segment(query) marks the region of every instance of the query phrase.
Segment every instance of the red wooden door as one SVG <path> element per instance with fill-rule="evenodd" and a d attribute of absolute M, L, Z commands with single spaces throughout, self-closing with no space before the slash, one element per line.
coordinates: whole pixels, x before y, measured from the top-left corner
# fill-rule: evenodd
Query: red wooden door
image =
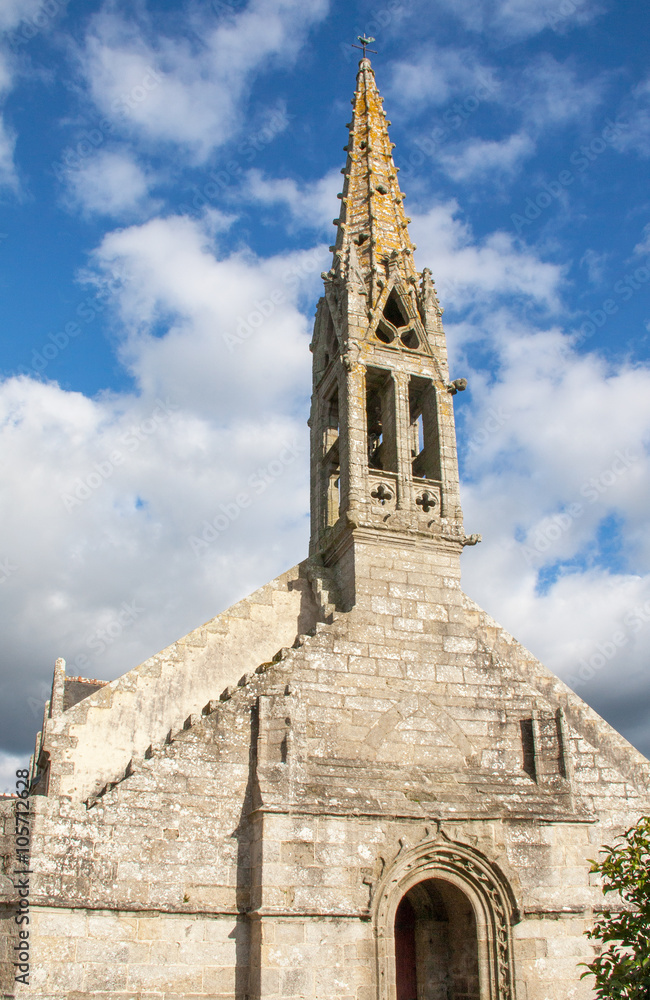
<path fill-rule="evenodd" d="M 395 949 L 397 1000 L 417 1000 L 417 981 L 415 935 L 415 929 L 416 919 L 414 911 L 408 899 L 404 897 L 398 906 L 395 922 Z"/>

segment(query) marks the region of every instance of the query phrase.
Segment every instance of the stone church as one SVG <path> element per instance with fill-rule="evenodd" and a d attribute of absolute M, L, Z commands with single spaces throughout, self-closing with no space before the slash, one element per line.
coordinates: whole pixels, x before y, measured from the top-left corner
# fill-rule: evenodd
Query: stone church
<path fill-rule="evenodd" d="M 650 763 L 460 590 L 460 554 L 479 539 L 463 532 L 452 399 L 466 384 L 449 376 L 439 302 L 430 271 L 417 272 L 386 120 L 370 61 L 359 62 L 335 246 L 314 323 L 311 428 L 311 546 L 305 561 L 111 683 L 70 677 L 59 659 L 33 761 L 31 808 L 30 985 L 16 982 L 13 965 L 17 934 L 13 801 L 2 802 L 4 874 L 0 875 L 2 995 L 36 1000 L 569 1000 L 587 1000 L 594 990 L 577 965 L 594 954 L 583 933 L 604 901 L 587 859 L 650 809 Z"/>

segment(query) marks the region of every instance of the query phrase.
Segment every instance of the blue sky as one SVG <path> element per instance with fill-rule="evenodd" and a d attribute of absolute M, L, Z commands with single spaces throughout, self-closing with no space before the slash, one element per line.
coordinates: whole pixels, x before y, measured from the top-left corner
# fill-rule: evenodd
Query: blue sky
<path fill-rule="evenodd" d="M 420 268 L 431 266 L 444 310 L 454 377 L 468 377 L 469 391 L 456 399 L 466 530 L 483 534 L 483 545 L 464 553 L 464 589 L 641 749 L 650 754 L 650 530 L 647 499 L 650 486 L 650 193 L 650 74 L 641 40 L 648 34 L 647 10 L 604 0 L 379 0 L 369 3 L 328 0 L 216 0 L 212 3 L 4 0 L 0 14 L 0 491 L 0 592 L 4 617 L 0 685 L 0 791 L 33 743 L 56 655 L 66 657 L 69 673 L 112 679 L 305 556 L 307 548 L 309 344 L 313 315 L 333 235 L 358 53 L 350 44 L 363 31 L 377 37 L 373 63 L 388 115 Z"/>

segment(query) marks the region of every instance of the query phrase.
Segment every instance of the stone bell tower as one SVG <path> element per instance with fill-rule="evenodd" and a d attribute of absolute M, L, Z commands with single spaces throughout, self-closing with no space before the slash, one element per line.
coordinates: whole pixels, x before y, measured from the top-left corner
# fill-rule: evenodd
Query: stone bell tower
<path fill-rule="evenodd" d="M 326 289 L 317 311 L 313 341 L 313 392 L 311 418 L 311 553 L 334 571 L 343 607 L 361 604 L 380 552 L 417 548 L 428 555 L 431 571 L 459 578 L 459 558 L 465 539 L 460 501 L 452 395 L 467 384 L 460 378 L 450 385 L 441 310 L 429 269 L 416 272 L 406 217 L 385 116 L 369 59 L 360 62 L 349 134 L 340 213 L 332 267 L 323 277 Z"/>

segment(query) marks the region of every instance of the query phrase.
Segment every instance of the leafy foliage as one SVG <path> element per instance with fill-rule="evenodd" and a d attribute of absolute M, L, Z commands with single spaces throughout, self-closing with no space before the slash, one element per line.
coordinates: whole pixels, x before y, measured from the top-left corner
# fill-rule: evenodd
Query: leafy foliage
<path fill-rule="evenodd" d="M 606 909 L 599 915 L 593 928 L 586 932 L 588 938 L 602 941 L 605 947 L 592 963 L 586 963 L 587 971 L 582 976 L 594 975 L 596 979 L 596 995 L 599 1000 L 650 1000 L 650 817 L 644 817 L 620 838 L 621 843 L 615 846 L 605 846 L 601 852 L 602 860 L 592 862 L 591 872 L 600 874 L 603 881 L 603 894 L 618 891 L 625 909 L 614 913 Z"/>

